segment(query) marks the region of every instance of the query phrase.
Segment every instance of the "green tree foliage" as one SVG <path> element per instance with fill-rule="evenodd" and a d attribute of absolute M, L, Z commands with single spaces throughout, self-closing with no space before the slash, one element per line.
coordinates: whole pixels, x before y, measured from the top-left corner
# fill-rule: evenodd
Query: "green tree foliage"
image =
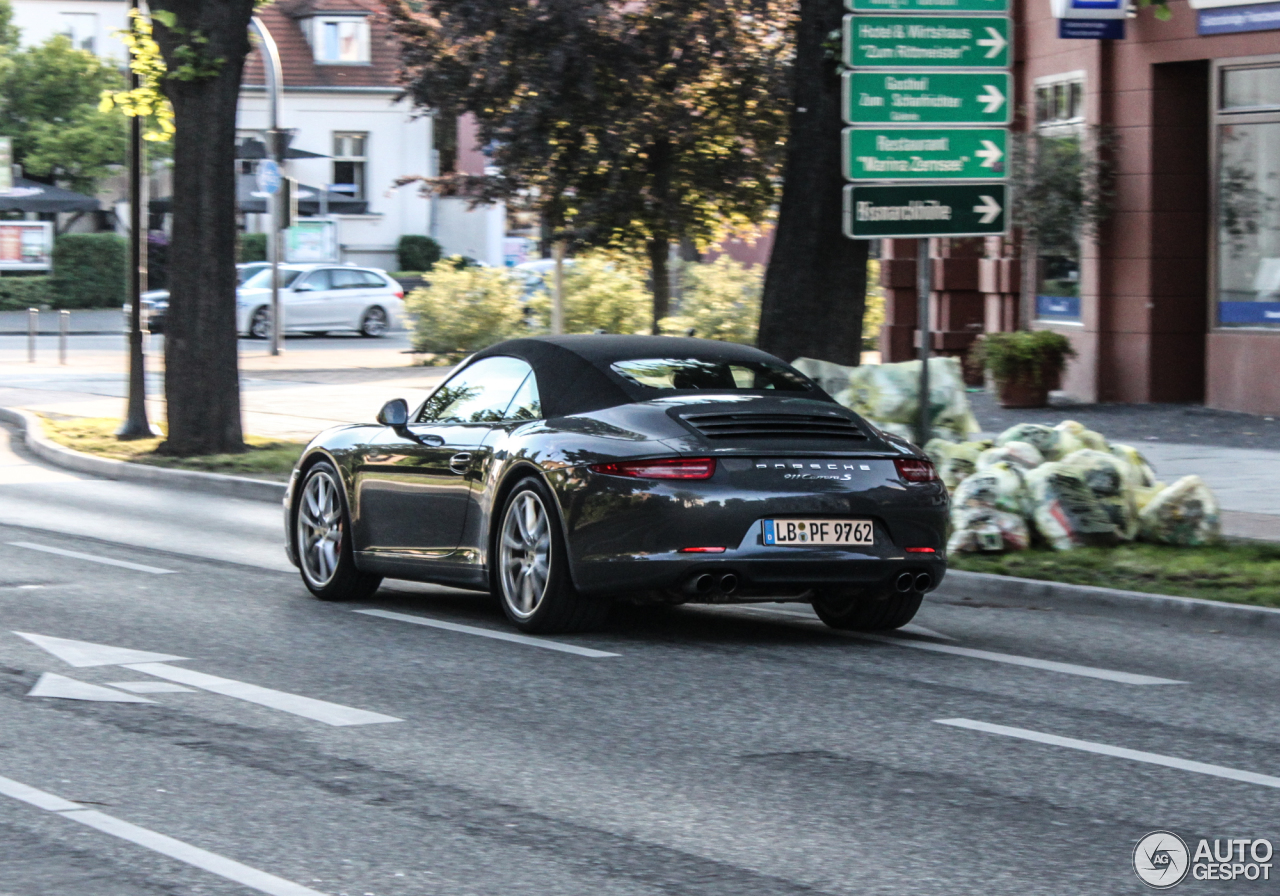
<path fill-rule="evenodd" d="M 18 51 L 7 45 L 0 48 L 6 60 L 0 67 L 0 94 L 5 99 L 0 108 L 0 133 L 13 138 L 14 159 L 31 175 L 50 178 L 74 190 L 94 194 L 100 181 L 125 160 L 128 133 L 123 115 L 98 108 L 102 91 L 120 89 L 124 80 L 115 68 L 90 53 L 74 48 L 65 36 L 58 35 L 41 45 Z M 0 36 L 12 28 L 0 25 Z"/>
<path fill-rule="evenodd" d="M 749 344 L 755 342 L 759 322 L 763 275 L 762 269 L 744 265 L 727 256 L 721 256 L 712 262 L 682 265 L 682 294 L 676 314 L 660 321 L 662 332 L 671 335 L 683 335 L 692 328 L 696 337 Z"/>
<path fill-rule="evenodd" d="M 1114 166 L 1108 158 L 1115 141 L 1111 133 L 1094 127 L 1083 136 L 1036 136 L 1016 135 L 1010 161 L 1010 180 L 1014 195 L 1013 224 L 1034 235 L 1042 254 L 1070 255 L 1079 239 L 1091 237 L 1111 213 L 1114 193 Z"/>
<path fill-rule="evenodd" d="M 407 311 L 416 317 L 413 344 L 416 351 L 435 354 L 451 361 L 504 339 L 518 335 L 526 329 L 521 299 L 523 284 L 504 269 L 443 263 L 436 266 L 428 285 L 412 292 L 406 298 Z"/>
<path fill-rule="evenodd" d="M 171 139 L 175 129 L 172 106 L 163 94 L 162 85 L 167 69 L 158 45 L 154 39 L 151 22 L 138 9 L 129 12 L 129 28 L 117 33 L 129 52 L 131 71 L 138 77 L 138 86 L 131 89 L 108 90 L 101 93 L 100 108 L 105 112 L 118 107 L 126 116 L 143 118 L 145 122 L 143 138 L 154 143 L 165 143 Z"/>
<path fill-rule="evenodd" d="M 614 252 L 598 251 L 578 255 L 564 270 L 564 333 L 590 333 L 600 330 L 615 334 L 631 334 L 649 332 L 651 300 L 647 289 L 644 265 L 635 257 Z M 549 330 L 553 273 L 544 277 L 545 287 L 528 303 L 541 330 Z"/>
<path fill-rule="evenodd" d="M 480 144 L 490 146 L 498 177 L 449 177 L 428 183 L 431 188 L 479 199 L 525 200 L 539 210 L 553 230 L 582 246 L 644 247 L 652 270 L 654 320 L 666 316 L 668 299 L 667 259 L 670 242 L 684 238 L 704 247 L 736 228 L 755 225 L 768 217 L 777 198 L 777 178 L 787 124 L 792 0 L 642 0 L 626 3 L 555 0 L 516 4 L 499 0 L 387 0 L 394 27 L 401 40 L 406 87 L 416 104 L 449 116 L 470 112 L 478 119 Z"/>
<path fill-rule="evenodd" d="M 867 264 L 866 295 L 862 326 L 862 351 L 878 351 L 880 330 L 886 321 L 884 288 L 880 285 L 880 260 L 869 260 Z"/>
<path fill-rule="evenodd" d="M 429 272 L 443 255 L 440 243 L 428 236 L 417 234 L 403 234 L 397 242 L 397 256 L 398 270 L 404 272 Z"/>

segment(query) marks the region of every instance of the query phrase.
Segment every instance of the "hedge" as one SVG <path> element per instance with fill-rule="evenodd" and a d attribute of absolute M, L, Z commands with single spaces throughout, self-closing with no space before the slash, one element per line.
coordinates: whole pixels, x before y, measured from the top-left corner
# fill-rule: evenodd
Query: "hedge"
<path fill-rule="evenodd" d="M 238 240 L 239 248 L 239 263 L 267 261 L 267 233 L 241 233 Z"/>
<path fill-rule="evenodd" d="M 429 236 L 408 234 L 400 237 L 397 244 L 398 270 L 408 272 L 423 272 L 430 271 L 443 255 L 440 244 Z"/>
<path fill-rule="evenodd" d="M 126 239 L 111 233 L 65 234 L 55 240 L 53 255 L 53 274 L 51 278 L 52 304 L 60 308 L 119 307 L 125 300 L 127 289 L 126 285 L 128 244 Z"/>
<path fill-rule="evenodd" d="M 51 303 L 51 278 L 43 275 L 36 276 L 8 276 L 0 277 L 0 310 L 24 310 L 31 307 L 37 307 Z"/>

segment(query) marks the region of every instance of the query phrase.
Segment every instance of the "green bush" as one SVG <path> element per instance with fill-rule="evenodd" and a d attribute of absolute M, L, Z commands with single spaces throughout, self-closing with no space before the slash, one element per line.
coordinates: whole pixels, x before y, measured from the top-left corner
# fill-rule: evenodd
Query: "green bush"
<path fill-rule="evenodd" d="M 568 334 L 590 333 L 600 330 L 615 334 L 649 333 L 652 310 L 652 297 L 646 285 L 646 271 L 634 257 L 610 252 L 594 252 L 574 257 L 573 263 L 564 266 L 564 332 Z M 554 271 L 544 277 L 545 287 L 529 303 L 539 327 L 549 331 L 554 283 Z"/>
<path fill-rule="evenodd" d="M 1042 385 L 1047 379 L 1052 382 L 1065 367 L 1067 359 L 1076 355 L 1065 335 L 1050 330 L 987 333 L 979 339 L 974 350 L 975 357 L 998 383 L 1018 381 Z"/>
<path fill-rule="evenodd" d="M 425 235 L 405 234 L 400 237 L 397 244 L 397 256 L 398 266 L 401 271 L 422 272 L 430 271 L 442 256 L 441 245 L 435 240 Z"/>
<path fill-rule="evenodd" d="M 754 344 L 758 328 L 763 284 L 763 268 L 744 265 L 727 256 L 722 256 L 710 263 L 684 265 L 682 271 L 682 294 L 676 314 L 660 321 L 661 331 L 669 335 L 683 335 L 692 328 L 696 337 L 749 344 Z"/>
<path fill-rule="evenodd" d="M 238 263 L 259 262 L 267 261 L 267 233 L 240 233 L 238 241 Z"/>
<path fill-rule="evenodd" d="M 112 233 L 77 233 L 64 235 L 56 238 L 53 251 L 52 304 L 61 308 L 88 308 L 120 306 L 125 300 L 127 289 L 127 267 L 128 241 Z"/>
<path fill-rule="evenodd" d="M 49 304 L 51 300 L 50 276 L 37 275 L 39 276 L 10 276 L 0 277 L 0 311 L 9 310 L 22 310 Z"/>
<path fill-rule="evenodd" d="M 505 269 L 484 267 L 457 267 L 453 264 L 442 264 L 433 274 L 429 285 L 411 292 L 406 299 L 407 311 L 416 317 L 413 341 L 415 351 L 437 354 L 447 362 L 508 338 L 528 332 L 524 322 L 524 309 L 521 301 L 522 283 Z"/>

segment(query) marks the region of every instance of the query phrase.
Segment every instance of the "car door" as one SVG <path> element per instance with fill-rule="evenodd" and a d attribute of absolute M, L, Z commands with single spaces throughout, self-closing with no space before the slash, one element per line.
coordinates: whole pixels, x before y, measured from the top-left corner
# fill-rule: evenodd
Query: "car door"
<path fill-rule="evenodd" d="M 285 306 L 285 325 L 287 329 L 304 331 L 320 329 L 329 324 L 326 306 L 331 288 L 331 277 L 329 269 L 318 269 L 298 278 L 287 293 L 282 293 Z"/>
<path fill-rule="evenodd" d="M 356 516 L 354 526 L 356 549 L 362 552 L 428 563 L 446 558 L 459 547 L 473 491 L 482 487 L 480 474 L 486 466 L 486 437 L 498 425 L 530 370 L 529 364 L 515 358 L 495 356 L 478 361 L 449 378 L 424 404 L 412 422 L 398 431 L 387 428 L 357 464 L 355 472 Z"/>
<path fill-rule="evenodd" d="M 371 291 L 363 271 L 352 268 L 334 268 L 332 272 L 333 287 L 330 302 L 334 325 L 350 329 L 358 328 L 361 315 L 369 303 L 368 299 Z"/>

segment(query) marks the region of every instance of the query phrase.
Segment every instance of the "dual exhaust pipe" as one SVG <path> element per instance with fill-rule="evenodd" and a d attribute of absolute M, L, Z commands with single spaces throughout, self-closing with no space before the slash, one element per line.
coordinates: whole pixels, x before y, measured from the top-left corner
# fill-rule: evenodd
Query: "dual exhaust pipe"
<path fill-rule="evenodd" d="M 914 590 L 921 593 L 925 592 L 932 585 L 932 576 L 926 572 L 903 572 L 895 579 L 894 586 L 898 593 L 908 593 Z"/>
<path fill-rule="evenodd" d="M 716 574 L 705 572 L 692 577 L 686 582 L 684 590 L 688 593 L 699 595 L 708 595 L 717 592 L 723 596 L 729 596 L 737 591 L 739 584 L 738 576 L 731 572 Z"/>

